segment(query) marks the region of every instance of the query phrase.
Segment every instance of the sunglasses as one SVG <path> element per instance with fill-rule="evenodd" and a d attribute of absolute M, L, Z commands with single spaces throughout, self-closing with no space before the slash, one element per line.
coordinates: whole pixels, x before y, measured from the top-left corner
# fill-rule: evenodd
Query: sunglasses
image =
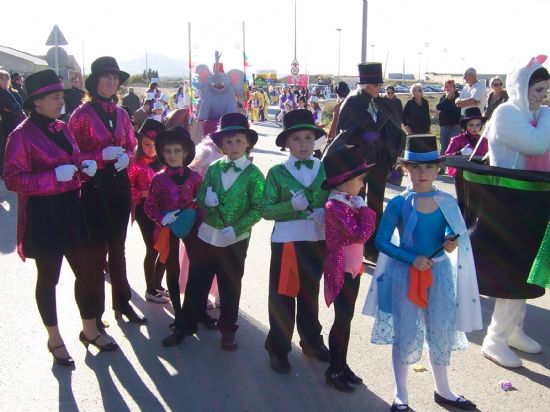
<path fill-rule="evenodd" d="M 493 83 L 493 85 L 491 86 L 498 87 L 503 86 L 503 83 Z"/>

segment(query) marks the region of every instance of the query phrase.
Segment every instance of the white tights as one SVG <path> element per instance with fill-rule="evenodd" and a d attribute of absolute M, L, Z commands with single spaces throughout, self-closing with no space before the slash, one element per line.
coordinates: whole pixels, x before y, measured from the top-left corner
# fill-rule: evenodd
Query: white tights
<path fill-rule="evenodd" d="M 395 393 L 395 402 L 398 404 L 408 404 L 408 399 L 407 380 L 409 365 L 401 363 L 398 352 L 395 345 L 392 350 L 392 356 L 394 375 L 396 384 Z M 459 396 L 450 390 L 447 371 L 448 367 L 444 365 L 435 365 L 432 361 L 432 356 L 430 356 L 430 362 L 434 381 L 435 391 L 443 397 L 450 400 L 455 400 Z"/>

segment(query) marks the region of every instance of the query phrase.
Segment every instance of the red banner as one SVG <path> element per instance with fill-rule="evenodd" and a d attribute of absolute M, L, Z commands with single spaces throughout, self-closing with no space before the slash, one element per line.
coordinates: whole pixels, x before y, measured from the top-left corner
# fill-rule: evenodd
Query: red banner
<path fill-rule="evenodd" d="M 288 76 L 288 84 L 291 85 L 296 85 L 300 87 L 307 87 L 308 85 L 308 75 L 306 74 L 301 74 L 303 75 L 293 76 Z"/>

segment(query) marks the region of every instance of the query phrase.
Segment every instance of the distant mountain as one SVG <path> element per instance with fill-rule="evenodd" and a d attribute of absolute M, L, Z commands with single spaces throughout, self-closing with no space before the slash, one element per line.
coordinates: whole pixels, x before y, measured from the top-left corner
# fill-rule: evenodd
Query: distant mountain
<path fill-rule="evenodd" d="M 158 70 L 159 76 L 162 77 L 182 77 L 188 75 L 188 62 L 184 59 L 178 59 L 157 54 L 151 53 L 147 54 L 148 67 L 154 70 Z M 119 63 L 121 69 L 133 74 L 140 74 L 145 70 L 146 62 L 145 54 L 144 54 L 131 60 L 123 61 Z"/>

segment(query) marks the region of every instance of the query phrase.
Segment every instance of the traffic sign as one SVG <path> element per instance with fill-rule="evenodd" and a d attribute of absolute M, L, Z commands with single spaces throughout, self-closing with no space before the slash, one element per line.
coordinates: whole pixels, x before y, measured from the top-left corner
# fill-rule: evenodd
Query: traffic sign
<path fill-rule="evenodd" d="M 68 43 L 57 25 L 55 25 L 50 34 L 46 42 L 47 47 L 48 46 L 53 46 L 68 45 Z"/>
<path fill-rule="evenodd" d="M 297 66 L 292 66 L 291 69 L 291 74 L 295 76 L 297 76 L 299 73 L 299 67 Z"/>
<path fill-rule="evenodd" d="M 53 47 L 48 50 L 48 51 L 46 55 L 46 60 L 50 66 L 51 67 L 56 68 L 56 60 L 55 62 L 56 57 L 55 52 L 56 54 L 56 48 L 58 51 L 58 61 L 57 63 L 59 67 L 64 66 L 66 63 L 68 58 L 68 54 L 67 53 L 63 48 L 59 47 Z"/>

